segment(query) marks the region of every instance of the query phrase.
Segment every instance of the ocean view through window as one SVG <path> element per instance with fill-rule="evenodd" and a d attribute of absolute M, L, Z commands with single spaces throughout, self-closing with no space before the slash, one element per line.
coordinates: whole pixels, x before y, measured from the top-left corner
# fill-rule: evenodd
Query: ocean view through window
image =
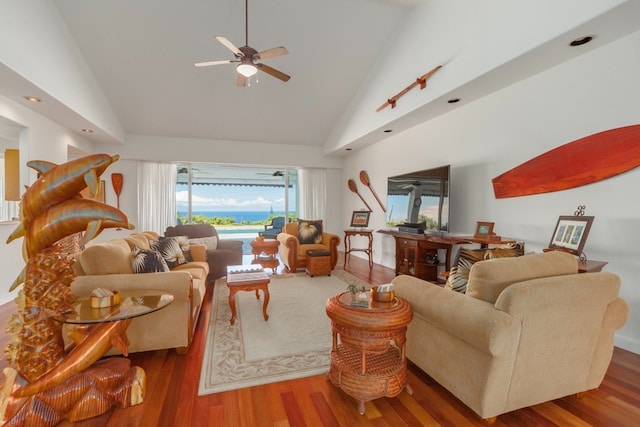
<path fill-rule="evenodd" d="M 214 225 L 221 238 L 241 239 L 245 242 L 243 252 L 250 253 L 249 242 L 257 237 L 259 233 L 265 231 L 265 225 L 270 224 L 273 217 L 288 217 L 291 222 L 296 220 L 297 171 L 295 169 L 212 165 L 208 164 L 179 164 L 176 191 L 177 223 L 208 223 Z"/>

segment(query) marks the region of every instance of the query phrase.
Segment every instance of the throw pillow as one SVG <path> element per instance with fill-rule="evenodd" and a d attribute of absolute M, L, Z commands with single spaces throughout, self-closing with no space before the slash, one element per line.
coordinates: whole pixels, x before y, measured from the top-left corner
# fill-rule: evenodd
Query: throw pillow
<path fill-rule="evenodd" d="M 196 238 L 187 239 L 189 244 L 193 244 L 204 245 L 207 249 L 208 250 L 216 250 L 217 246 L 217 237 L 213 236 L 210 237 Z"/>
<path fill-rule="evenodd" d="M 323 230 L 322 220 L 306 220 L 298 219 L 298 239 L 300 244 L 317 244 L 322 242 L 322 238 Z"/>
<path fill-rule="evenodd" d="M 132 253 L 133 255 L 132 262 L 132 269 L 134 273 L 145 273 L 164 272 L 168 272 L 169 268 L 161 254 L 157 251 L 141 249 L 136 246 L 134 246 Z"/>
<path fill-rule="evenodd" d="M 151 249 L 160 253 L 166 262 L 166 263 L 171 270 L 176 266 L 192 261 L 192 257 L 188 248 L 188 238 L 185 236 L 178 236 L 176 237 L 164 237 L 157 241 L 150 242 Z"/>
<path fill-rule="evenodd" d="M 466 293 L 468 279 L 471 268 L 476 262 L 489 259 L 520 256 L 524 254 L 524 243 L 514 243 L 495 248 L 477 249 L 472 249 L 462 248 L 460 251 L 457 265 L 452 267 L 444 287 L 458 292 Z"/>

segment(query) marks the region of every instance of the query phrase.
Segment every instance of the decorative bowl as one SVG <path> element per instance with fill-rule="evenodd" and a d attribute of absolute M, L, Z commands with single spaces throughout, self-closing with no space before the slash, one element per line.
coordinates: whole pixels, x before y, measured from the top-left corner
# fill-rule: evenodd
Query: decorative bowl
<path fill-rule="evenodd" d="M 374 301 L 383 302 L 391 302 L 395 299 L 395 294 L 393 290 L 386 292 L 378 292 L 377 290 L 377 286 L 371 288 L 371 294 L 372 298 Z"/>

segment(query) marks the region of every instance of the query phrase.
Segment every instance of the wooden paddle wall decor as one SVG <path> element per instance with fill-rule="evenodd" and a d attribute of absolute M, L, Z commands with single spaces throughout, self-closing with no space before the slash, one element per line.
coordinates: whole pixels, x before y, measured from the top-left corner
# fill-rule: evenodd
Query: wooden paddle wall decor
<path fill-rule="evenodd" d="M 492 179 L 496 199 L 559 191 L 593 183 L 628 171 L 640 165 L 640 124 L 612 129 L 584 137 L 561 146 L 540 155 Z"/>
<path fill-rule="evenodd" d="M 419 77 L 407 87 L 394 96 L 390 98 L 386 101 L 381 106 L 376 109 L 376 112 L 378 112 L 385 108 L 387 105 L 391 105 L 391 108 L 395 108 L 397 100 L 401 97 L 407 93 L 416 86 L 420 86 L 421 90 L 425 88 L 427 79 L 429 78 L 443 66 L 439 65 L 427 73 Z"/>

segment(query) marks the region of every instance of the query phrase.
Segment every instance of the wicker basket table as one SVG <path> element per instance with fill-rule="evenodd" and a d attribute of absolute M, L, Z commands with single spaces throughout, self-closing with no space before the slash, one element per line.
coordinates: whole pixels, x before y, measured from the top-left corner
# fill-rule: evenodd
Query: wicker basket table
<path fill-rule="evenodd" d="M 365 402 L 382 397 L 395 397 L 405 388 L 410 395 L 412 391 L 407 383 L 405 350 L 406 328 L 413 315 L 411 307 L 404 299 L 396 297 L 393 301 L 384 303 L 371 300 L 368 307 L 354 307 L 350 305 L 351 293 L 345 292 L 330 298 L 326 304 L 326 312 L 332 323 L 333 342 L 330 368 L 328 376 L 332 383 L 357 400 L 359 414 L 365 414 Z"/>
<path fill-rule="evenodd" d="M 307 250 L 306 267 L 306 271 L 311 277 L 319 275 L 331 275 L 331 252 L 327 250 Z"/>

